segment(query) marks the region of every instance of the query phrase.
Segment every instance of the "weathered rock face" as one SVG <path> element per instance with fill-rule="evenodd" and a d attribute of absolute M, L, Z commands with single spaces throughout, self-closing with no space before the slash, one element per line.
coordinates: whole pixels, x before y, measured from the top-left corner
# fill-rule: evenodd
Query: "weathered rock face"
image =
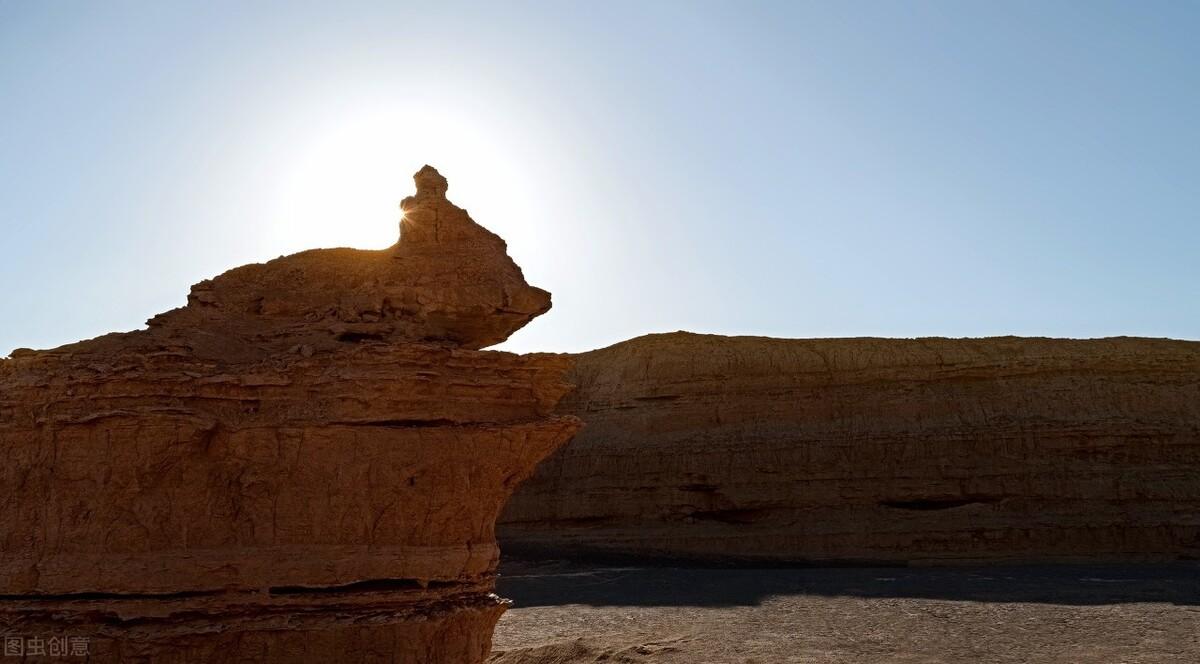
<path fill-rule="evenodd" d="M 193 288 L 187 307 L 158 316 L 148 330 L 110 335 L 49 351 L 24 351 L 0 363 L 0 441 L 5 453 L 0 511 L 0 631 L 33 637 L 72 635 L 89 638 L 92 661 L 195 662 L 482 662 L 504 603 L 491 594 L 498 555 L 493 524 L 507 497 L 540 460 L 572 436 L 579 421 L 550 412 L 568 386 L 566 357 L 469 350 L 501 340 L 549 306 L 549 294 L 527 285 L 501 242 L 444 199 L 445 180 L 429 167 L 417 174 L 418 195 L 407 200 L 401 242 L 386 251 L 317 250 L 233 270 Z"/>
<path fill-rule="evenodd" d="M 1084 341 L 1023 338 L 890 340 L 884 339 L 787 340 L 678 333 L 643 337 L 578 356 L 572 379 L 579 388 L 559 406 L 587 423 L 580 435 L 540 467 L 512 500 L 502 518 L 501 539 L 507 547 L 646 555 L 803 561 L 920 562 L 1200 557 L 1200 342 L 1123 338 Z"/>
<path fill-rule="evenodd" d="M 387 250 L 319 249 L 237 268 L 192 287 L 187 306 L 160 315 L 148 321 L 152 330 L 167 338 L 182 336 L 199 352 L 226 359 L 281 353 L 296 348 L 341 348 L 347 340 L 448 342 L 466 348 L 477 349 L 497 344 L 550 308 L 550 294 L 526 283 L 519 267 L 507 256 L 505 241 L 472 221 L 465 211 L 446 200 L 447 181 L 428 165 L 416 174 L 417 194 L 402 202 L 401 241 Z"/>

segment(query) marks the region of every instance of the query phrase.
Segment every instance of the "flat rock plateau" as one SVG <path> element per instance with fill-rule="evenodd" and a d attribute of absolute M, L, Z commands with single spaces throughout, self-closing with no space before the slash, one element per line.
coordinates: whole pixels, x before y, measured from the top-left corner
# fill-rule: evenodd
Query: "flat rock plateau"
<path fill-rule="evenodd" d="M 676 333 L 646 336 L 578 356 L 568 380 L 579 386 L 558 407 L 586 422 L 581 434 L 542 464 L 513 497 L 502 517 L 501 539 L 507 550 L 555 557 L 596 554 L 728 562 L 834 564 L 964 564 L 976 562 L 1083 562 L 1197 559 L 1200 555 L 1200 342 L 1136 338 L 1073 340 L 1030 338 L 944 339 L 777 339 Z"/>

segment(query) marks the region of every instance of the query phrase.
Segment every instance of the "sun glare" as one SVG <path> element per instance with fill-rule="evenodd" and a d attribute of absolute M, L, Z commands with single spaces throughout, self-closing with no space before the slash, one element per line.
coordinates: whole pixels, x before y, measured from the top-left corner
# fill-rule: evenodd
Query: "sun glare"
<path fill-rule="evenodd" d="M 462 207 L 468 207 L 477 220 L 517 242 L 524 233 L 513 225 L 522 219 L 512 211 L 526 209 L 528 188 L 521 180 L 512 156 L 523 153 L 518 148 L 500 143 L 496 137 L 511 136 L 512 132 L 463 115 L 443 112 L 429 113 L 399 107 L 334 116 L 308 132 L 309 140 L 289 149 L 288 167 L 280 173 L 276 207 L 270 214 L 274 224 L 272 245 L 285 252 L 321 247 L 385 248 L 397 241 L 401 199 L 413 192 L 412 174 L 425 162 L 437 167 L 450 181 L 449 198 Z"/>

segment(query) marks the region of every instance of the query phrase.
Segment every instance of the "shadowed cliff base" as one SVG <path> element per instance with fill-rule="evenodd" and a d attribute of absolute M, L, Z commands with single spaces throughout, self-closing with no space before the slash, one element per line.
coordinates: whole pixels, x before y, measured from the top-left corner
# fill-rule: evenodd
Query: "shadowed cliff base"
<path fill-rule="evenodd" d="M 506 553 L 496 588 L 513 599 L 517 608 L 576 605 L 605 606 L 754 606 L 775 595 L 796 595 L 934 599 L 958 601 L 1095 605 L 1151 602 L 1200 607 L 1200 562 L 1091 565 L 1074 564 L 905 568 L 840 567 L 834 568 L 675 566 L 668 563 L 652 566 L 624 564 L 609 566 L 596 561 L 532 560 Z"/>

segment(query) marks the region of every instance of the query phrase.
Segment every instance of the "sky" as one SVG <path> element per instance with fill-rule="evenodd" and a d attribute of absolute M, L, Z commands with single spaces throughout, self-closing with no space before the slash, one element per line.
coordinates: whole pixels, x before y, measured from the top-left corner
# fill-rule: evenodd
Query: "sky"
<path fill-rule="evenodd" d="M 504 238 L 529 282 L 553 292 L 554 308 L 498 347 L 519 352 L 587 350 L 646 333 L 678 330 L 785 337 L 1026 335 L 1076 337 L 1132 335 L 1200 340 L 1200 2 L 489 2 L 0 2 L 0 356 L 17 347 L 45 348 L 139 326 L 154 314 L 183 304 L 190 285 L 233 267 L 319 246 L 387 247 L 398 237 L 399 201 L 412 192 L 411 174 L 428 162 L 450 179 L 449 198 Z"/>

